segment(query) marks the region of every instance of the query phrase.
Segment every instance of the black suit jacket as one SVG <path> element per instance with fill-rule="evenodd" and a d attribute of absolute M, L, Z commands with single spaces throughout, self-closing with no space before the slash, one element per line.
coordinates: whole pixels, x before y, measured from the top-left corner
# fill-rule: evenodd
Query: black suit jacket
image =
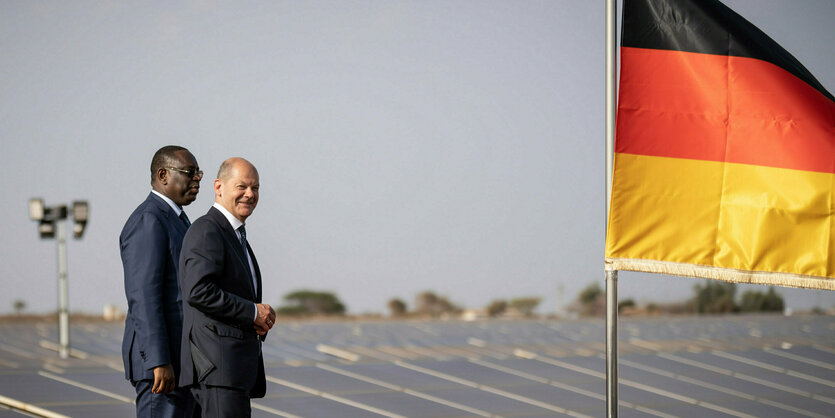
<path fill-rule="evenodd" d="M 124 273 L 124 282 L 128 308 L 122 345 L 122 353 L 126 378 L 134 382 L 145 379 L 154 379 L 153 368 L 166 364 L 172 364 L 176 376 L 180 371 L 180 353 L 183 315 L 178 277 L 178 265 L 182 241 L 187 229 L 186 225 L 165 201 L 153 193 L 149 193 L 145 201 L 137 207 L 127 220 L 120 235 L 120 250 Z"/>
<path fill-rule="evenodd" d="M 252 398 L 264 396 L 266 387 L 263 362 L 261 354 L 261 340 L 254 330 L 255 304 L 261 302 L 261 282 L 260 271 L 254 254 L 247 243 L 247 249 L 255 267 L 258 293 L 253 288 L 251 270 L 241 245 L 230 223 L 220 211 L 212 206 L 207 214 L 193 222 L 184 239 L 179 265 L 184 317 L 181 356 L 182 369 L 179 380 L 181 386 L 203 383 L 209 385 L 230 387 L 248 391 Z"/>

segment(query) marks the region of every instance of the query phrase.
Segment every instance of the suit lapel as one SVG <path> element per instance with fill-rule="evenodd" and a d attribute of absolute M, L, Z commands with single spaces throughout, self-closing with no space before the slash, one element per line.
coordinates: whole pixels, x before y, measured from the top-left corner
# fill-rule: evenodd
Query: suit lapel
<path fill-rule="evenodd" d="M 157 208 L 160 212 L 164 214 L 166 222 L 170 225 L 173 225 L 174 229 L 183 237 L 188 227 L 177 215 L 171 206 L 157 195 L 152 192 L 148 196 L 147 200 L 151 201 Z"/>
<path fill-rule="evenodd" d="M 227 241 L 227 245 L 231 246 L 239 261 L 241 267 L 248 278 L 247 283 L 253 298 L 257 298 L 251 277 L 252 276 L 248 261 L 236 233 L 226 217 L 220 211 L 213 207 L 211 207 L 209 213 L 221 227 L 221 228 L 224 233 L 224 237 Z M 255 264 L 254 256 L 253 258 L 253 264 Z M 259 282 L 259 289 L 260 287 L 260 280 Z M 256 267 L 256 272 L 258 271 Z"/>
<path fill-rule="evenodd" d="M 260 269 L 253 251 L 251 247 L 247 241 L 247 247 L 250 254 L 255 272 L 257 284 L 257 289 L 256 302 L 261 303 L 262 299 L 262 285 Z"/>

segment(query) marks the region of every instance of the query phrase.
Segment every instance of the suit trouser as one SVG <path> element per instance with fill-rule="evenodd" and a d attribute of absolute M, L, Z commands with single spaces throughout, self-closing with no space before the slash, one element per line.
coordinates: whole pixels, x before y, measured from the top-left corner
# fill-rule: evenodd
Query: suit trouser
<path fill-rule="evenodd" d="M 195 408 L 195 401 L 190 391 L 186 388 L 178 388 L 167 393 L 163 394 L 156 394 L 152 392 L 154 380 L 140 380 L 135 383 L 135 387 L 137 395 L 136 400 L 136 413 L 138 418 L 191 417 Z"/>
<path fill-rule="evenodd" d="M 242 390 L 218 386 L 210 386 L 202 384 L 191 386 L 191 392 L 202 411 L 202 418 L 223 418 L 236 417 L 247 418 L 251 417 L 251 409 L 249 393 Z"/>

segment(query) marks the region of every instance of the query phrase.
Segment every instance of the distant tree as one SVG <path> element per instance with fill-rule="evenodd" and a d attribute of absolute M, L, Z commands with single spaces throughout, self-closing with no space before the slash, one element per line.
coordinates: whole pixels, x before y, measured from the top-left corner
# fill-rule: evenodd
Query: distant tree
<path fill-rule="evenodd" d="M 606 310 L 605 295 L 599 284 L 597 282 L 593 282 L 580 291 L 576 301 L 571 304 L 568 309 L 569 311 L 574 312 L 581 316 L 600 316 L 604 314 Z"/>
<path fill-rule="evenodd" d="M 415 299 L 415 309 L 417 313 L 422 314 L 433 314 L 438 301 L 438 296 L 433 292 L 429 291 L 425 291 L 417 295 Z"/>
<path fill-rule="evenodd" d="M 742 295 L 740 305 L 740 311 L 745 312 L 782 312 L 784 308 L 784 303 L 783 299 L 775 290 L 771 285 L 766 293 L 758 291 L 747 291 Z"/>
<path fill-rule="evenodd" d="M 399 317 L 404 316 L 407 312 L 407 306 L 405 302 L 396 298 L 392 298 L 388 303 L 388 307 L 391 313 L 391 317 Z"/>
<path fill-rule="evenodd" d="M 284 296 L 284 301 L 288 303 L 277 310 L 277 313 L 287 315 L 339 315 L 344 314 L 346 309 L 344 305 L 334 293 L 308 290 L 300 290 L 289 293 Z"/>
<path fill-rule="evenodd" d="M 626 299 L 619 302 L 617 307 L 618 311 L 618 312 L 622 312 L 625 308 L 632 308 L 636 307 L 636 302 L 632 299 Z"/>
<path fill-rule="evenodd" d="M 593 303 L 599 298 L 603 296 L 603 292 L 597 281 L 583 289 L 579 295 L 579 300 L 581 304 L 586 305 Z"/>
<path fill-rule="evenodd" d="M 437 316 L 442 314 L 460 312 L 460 308 L 453 304 L 445 297 L 439 296 L 430 291 L 420 293 L 416 297 L 415 310 L 417 314 Z"/>
<path fill-rule="evenodd" d="M 462 311 L 459 307 L 455 305 L 445 297 L 439 297 L 436 306 L 436 311 L 440 313 L 452 313 Z"/>
<path fill-rule="evenodd" d="M 698 285 L 694 286 L 695 295 L 693 299 L 695 309 L 697 313 L 727 313 L 738 312 L 739 308 L 734 301 L 736 289 L 735 283 L 729 283 L 712 280 L 708 280 L 704 286 Z"/>
<path fill-rule="evenodd" d="M 510 300 L 509 305 L 512 308 L 517 310 L 525 316 L 529 317 L 533 315 L 533 312 L 542 300 L 538 297 L 521 297 Z"/>
<path fill-rule="evenodd" d="M 741 312 L 755 312 L 760 311 L 765 295 L 763 292 L 757 291 L 746 291 L 741 297 L 741 299 L 739 307 Z"/>
<path fill-rule="evenodd" d="M 25 308 L 26 307 L 26 303 L 25 301 L 20 299 L 16 299 L 13 303 L 13 308 L 15 312 L 16 315 L 20 316 Z"/>
<path fill-rule="evenodd" d="M 782 312 L 784 309 L 785 305 L 783 297 L 778 293 L 776 291 L 773 286 L 770 286 L 765 296 L 762 307 L 762 311 L 766 311 L 775 312 L 773 311 Z"/>
<path fill-rule="evenodd" d="M 494 317 L 498 316 L 502 314 L 506 311 L 508 305 L 505 300 L 494 300 L 486 307 L 486 311 L 489 317 Z"/>
<path fill-rule="evenodd" d="M 302 316 L 311 314 L 305 306 L 291 305 L 286 305 L 275 308 L 277 316 L 282 317 Z"/>

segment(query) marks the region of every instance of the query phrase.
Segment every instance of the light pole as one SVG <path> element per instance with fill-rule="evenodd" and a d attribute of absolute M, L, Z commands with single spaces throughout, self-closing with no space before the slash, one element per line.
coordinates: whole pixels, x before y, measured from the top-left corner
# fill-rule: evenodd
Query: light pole
<path fill-rule="evenodd" d="M 66 232 L 66 220 L 68 216 L 68 210 L 66 205 L 61 205 L 50 207 L 45 207 L 42 198 L 32 198 L 29 202 L 29 218 L 39 222 L 38 229 L 41 239 L 57 238 L 58 274 L 58 303 L 59 335 L 59 357 L 65 359 L 69 357 L 69 324 L 68 301 Z M 74 223 L 73 230 L 73 235 L 77 240 L 82 237 L 88 220 L 89 208 L 87 201 L 74 201 L 71 210 Z"/>

